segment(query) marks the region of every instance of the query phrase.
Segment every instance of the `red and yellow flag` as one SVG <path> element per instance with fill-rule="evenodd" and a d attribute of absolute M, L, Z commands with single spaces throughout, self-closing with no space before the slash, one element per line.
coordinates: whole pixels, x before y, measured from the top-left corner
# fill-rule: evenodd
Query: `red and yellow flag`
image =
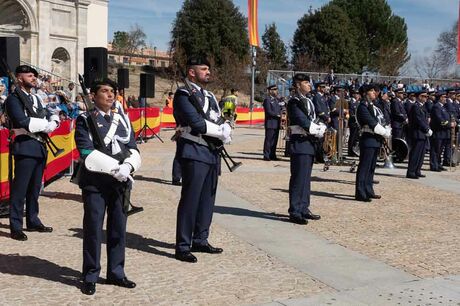
<path fill-rule="evenodd" d="M 249 40 L 249 44 L 252 46 L 259 47 L 259 43 L 258 24 L 258 0 L 248 0 L 248 24 Z"/>

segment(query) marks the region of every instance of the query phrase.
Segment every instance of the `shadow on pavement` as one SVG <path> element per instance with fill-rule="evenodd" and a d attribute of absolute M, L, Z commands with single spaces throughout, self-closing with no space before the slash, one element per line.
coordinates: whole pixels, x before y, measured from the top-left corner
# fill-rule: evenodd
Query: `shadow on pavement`
<path fill-rule="evenodd" d="M 343 200 L 351 201 L 355 201 L 355 196 L 353 195 L 341 194 L 324 192 L 320 191 L 311 191 L 311 195 L 315 195 L 316 196 L 333 198 Z M 288 189 L 272 188 L 272 190 L 277 191 L 288 193 L 289 191 Z"/>
<path fill-rule="evenodd" d="M 311 179 L 312 182 L 327 182 L 338 183 L 350 185 L 355 185 L 355 181 L 350 181 L 337 179 L 321 178 L 323 177 L 312 176 Z"/>
<path fill-rule="evenodd" d="M 20 275 L 38 278 L 60 283 L 71 286 L 80 287 L 80 280 L 81 274 L 80 272 L 67 267 L 60 266 L 47 260 L 32 256 L 22 256 L 18 254 L 0 254 L 0 273 L 14 275 Z"/>
<path fill-rule="evenodd" d="M 147 238 L 140 235 L 127 232 L 126 235 L 126 248 L 136 249 L 137 250 L 169 258 L 174 258 L 174 254 L 170 253 L 157 249 L 158 248 L 175 249 L 175 244 L 159 241 L 151 238 Z M 80 228 L 70 228 L 69 230 L 75 233 L 73 236 L 82 239 L 83 237 L 83 230 Z M 104 232 L 104 237 L 105 235 L 105 229 Z M 105 241 L 102 242 L 105 243 Z"/>
<path fill-rule="evenodd" d="M 46 197 L 54 199 L 58 199 L 74 201 L 79 203 L 83 203 L 82 197 L 81 193 L 76 193 L 78 194 L 73 193 L 61 192 L 44 192 L 46 193 L 42 193 L 40 196 Z"/>
<path fill-rule="evenodd" d="M 136 180 L 150 182 L 158 183 L 159 184 L 172 185 L 172 181 L 168 180 L 160 179 L 161 178 L 146 177 L 141 175 L 137 175 L 133 178 Z"/>
<path fill-rule="evenodd" d="M 215 206 L 214 208 L 214 212 L 217 213 L 222 214 L 226 214 L 238 216 L 244 216 L 260 218 L 266 219 L 287 222 L 291 222 L 289 221 L 289 217 L 288 215 L 273 213 L 264 212 L 248 210 L 249 209 L 231 207 L 221 206 Z"/>

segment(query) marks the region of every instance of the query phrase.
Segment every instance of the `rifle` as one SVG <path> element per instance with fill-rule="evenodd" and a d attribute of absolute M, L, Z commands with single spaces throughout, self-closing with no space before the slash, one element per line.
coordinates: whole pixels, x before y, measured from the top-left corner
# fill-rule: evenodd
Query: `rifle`
<path fill-rule="evenodd" d="M 14 92 L 17 96 L 20 102 L 23 107 L 27 112 L 29 116 L 36 118 L 43 118 L 47 115 L 45 114 L 46 110 L 45 109 L 39 114 L 35 111 L 30 103 L 29 99 L 26 95 L 21 89 L 18 81 L 15 76 L 12 72 L 8 64 L 2 56 L 1 61 L 3 68 L 7 73 L 11 83 L 14 84 Z M 55 158 L 64 152 L 64 149 L 58 147 L 52 140 L 47 133 L 38 133 L 41 137 L 33 137 L 30 133 L 29 137 L 33 138 L 41 142 L 44 142 Z"/>
<path fill-rule="evenodd" d="M 221 156 L 230 172 L 232 172 L 242 165 L 242 162 L 235 162 L 226 150 L 222 141 L 222 140 L 213 137 L 202 135 L 202 137 L 206 142 L 211 150 L 216 150 L 220 156 Z M 197 97 L 195 91 L 194 91 L 190 82 L 186 77 L 185 73 L 178 63 L 179 70 L 181 73 L 181 78 L 187 91 L 189 92 L 190 96 L 190 100 L 192 104 L 199 114 L 205 119 L 209 121 L 212 121 L 206 114 L 203 110 Z M 221 116 L 216 124 L 223 124 L 226 120 Z"/>
<path fill-rule="evenodd" d="M 109 152 L 97 127 L 95 108 L 94 104 L 91 99 L 88 91 L 85 85 L 84 79 L 79 73 L 79 82 L 83 92 L 82 96 L 88 115 L 86 119 L 88 126 L 93 138 L 94 147 L 98 150 L 107 155 L 112 156 L 111 152 Z M 137 207 L 132 204 L 130 200 L 130 189 L 126 186 L 123 193 L 124 202 L 123 209 L 128 216 L 133 214 L 139 212 L 143 211 L 143 207 Z M 127 150 L 120 152 L 113 156 L 116 159 L 121 162 L 132 154 Z M 78 182 L 78 180 L 82 166 L 80 165 L 78 168 L 76 176 L 70 180 L 74 182 Z"/>

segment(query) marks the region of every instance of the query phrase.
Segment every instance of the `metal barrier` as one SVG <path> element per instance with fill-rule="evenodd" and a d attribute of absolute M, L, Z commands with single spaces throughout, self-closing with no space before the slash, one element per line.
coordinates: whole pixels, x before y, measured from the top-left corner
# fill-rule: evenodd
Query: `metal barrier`
<path fill-rule="evenodd" d="M 357 74 L 346 74 L 334 73 L 334 83 L 342 85 L 347 85 L 352 80 L 357 80 L 361 85 L 365 82 L 372 82 L 381 84 L 385 83 L 390 85 L 395 81 L 407 85 L 421 85 L 426 82 L 434 87 L 438 86 L 443 87 L 460 87 L 460 79 L 433 79 L 410 76 L 386 76 L 369 73 Z M 275 84 L 279 86 L 280 94 L 285 96 L 289 94 L 288 91 L 289 87 L 292 86 L 292 79 L 295 73 L 304 73 L 309 75 L 314 83 L 326 80 L 329 73 L 305 71 L 297 71 L 269 70 L 267 74 L 267 86 Z"/>

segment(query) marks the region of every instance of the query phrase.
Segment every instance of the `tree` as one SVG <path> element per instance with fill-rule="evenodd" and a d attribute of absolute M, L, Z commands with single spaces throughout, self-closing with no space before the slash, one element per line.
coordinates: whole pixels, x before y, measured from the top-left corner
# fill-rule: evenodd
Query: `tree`
<path fill-rule="evenodd" d="M 146 35 L 141 26 L 137 24 L 131 26 L 131 28 L 129 32 L 122 31 L 118 31 L 114 33 L 114 37 L 112 43 L 114 50 L 120 55 L 127 55 L 129 58 L 129 62 L 131 62 L 131 58 L 134 54 L 138 52 L 140 48 L 146 46 Z"/>
<path fill-rule="evenodd" d="M 128 49 L 129 41 L 129 35 L 127 32 L 123 31 L 116 31 L 113 38 L 112 45 L 113 49 L 119 53 L 126 53 Z"/>
<path fill-rule="evenodd" d="M 408 45 L 407 30 L 407 26 L 404 19 L 393 14 L 391 9 L 386 0 L 332 0 L 331 4 L 339 6 L 347 15 L 357 30 L 357 41 L 360 51 L 359 63 L 361 67 L 367 67 L 372 70 L 382 73 L 389 71 L 397 71 L 411 58 L 407 51 Z M 389 61 L 391 61 L 391 67 L 388 67 Z M 393 54 L 390 53 L 393 49 Z"/>
<path fill-rule="evenodd" d="M 357 35 L 356 30 L 348 17 L 341 8 L 335 5 L 326 5 L 320 10 L 314 12 L 312 11 L 302 17 L 298 22 L 298 27 L 294 35 L 292 49 L 296 69 L 300 69 L 299 65 L 309 65 L 310 62 L 313 67 L 302 67 L 303 69 L 307 68 L 319 68 L 318 70 L 326 71 L 332 68 L 337 71 L 344 73 L 352 73 L 360 70 L 359 60 L 360 56 L 360 51 L 357 45 Z"/>
<path fill-rule="evenodd" d="M 436 51 L 435 51 L 443 63 L 443 69 L 447 70 L 456 64 L 457 49 L 458 29 L 458 20 L 453 26 L 451 30 L 449 31 L 442 32 L 439 36 L 437 40 L 438 44 Z"/>
<path fill-rule="evenodd" d="M 262 37 L 262 42 L 264 53 L 268 60 L 270 69 L 275 69 L 286 68 L 287 63 L 286 48 L 285 44 L 281 39 L 277 31 L 276 25 L 277 24 L 273 23 L 265 26 L 265 32 Z"/>
<path fill-rule="evenodd" d="M 432 79 L 440 77 L 441 73 L 443 70 L 444 63 L 439 53 L 437 52 L 432 52 L 430 55 L 416 58 L 414 62 L 414 68 L 420 78 L 425 78 Z"/>
<path fill-rule="evenodd" d="M 228 73 L 227 77 L 237 80 L 240 82 L 245 79 L 238 79 L 238 75 L 245 69 L 248 62 L 248 51 L 249 49 L 246 18 L 241 13 L 231 0 L 185 0 L 173 23 L 171 47 L 174 55 L 174 59 L 179 61 L 182 66 L 185 64 L 184 60 L 187 56 L 196 55 L 205 55 L 212 60 L 215 64 L 212 69 L 216 68 L 213 72 L 217 79 L 223 80 L 226 74 Z M 224 66 L 230 68 L 227 64 L 230 58 L 234 62 L 231 64 L 237 68 L 228 70 L 222 69 Z M 216 73 L 223 74 L 220 78 Z M 179 59 L 176 54 L 182 55 Z M 232 86 L 239 87 L 238 83 Z"/>

